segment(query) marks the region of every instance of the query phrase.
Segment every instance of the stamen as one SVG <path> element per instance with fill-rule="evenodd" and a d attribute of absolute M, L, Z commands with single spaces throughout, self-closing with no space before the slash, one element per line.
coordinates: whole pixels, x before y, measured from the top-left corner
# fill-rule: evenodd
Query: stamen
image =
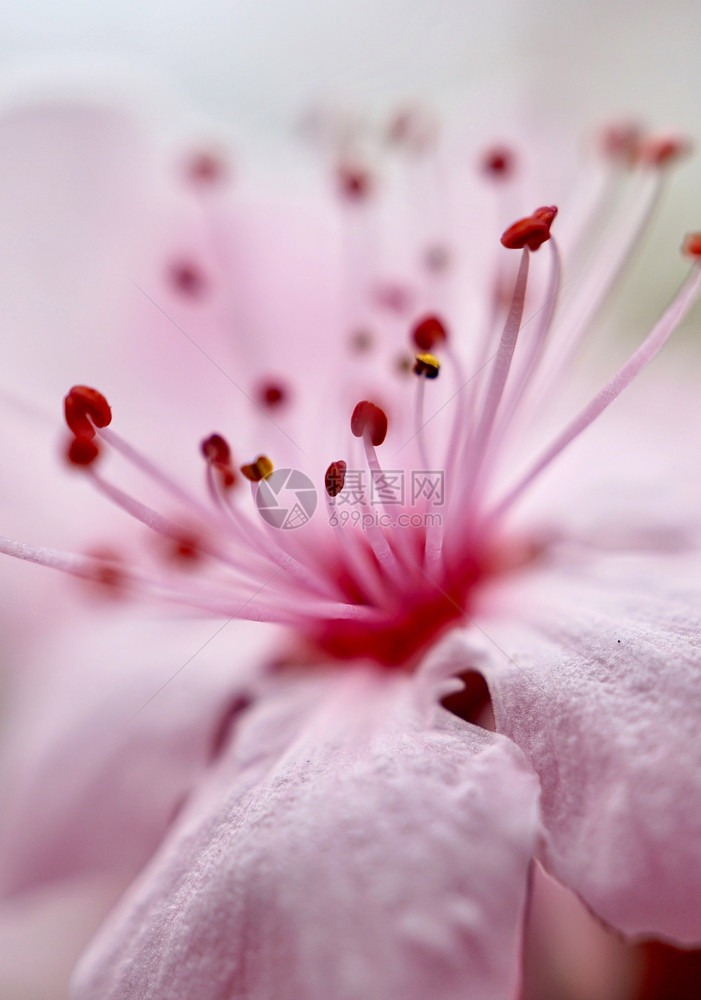
<path fill-rule="evenodd" d="M 86 437 L 73 438 L 66 452 L 66 457 L 69 463 L 79 466 L 85 466 L 89 465 L 97 459 L 100 453 L 100 449 L 94 440 Z"/>
<path fill-rule="evenodd" d="M 421 354 L 416 356 L 413 372 L 418 376 L 415 403 L 415 434 L 418 444 L 420 458 L 424 468 L 429 468 L 428 451 L 425 430 L 426 423 L 425 416 L 425 383 L 427 379 L 437 379 L 440 368 L 440 362 L 432 354 Z"/>
<path fill-rule="evenodd" d="M 427 353 L 424 353 L 416 355 L 413 372 L 420 377 L 424 377 L 428 379 L 437 379 L 440 369 L 440 362 L 434 355 Z"/>
<path fill-rule="evenodd" d="M 0 553 L 70 574 L 85 579 L 101 582 L 101 575 L 105 570 L 107 564 L 105 560 L 98 557 L 84 556 L 66 552 L 33 545 L 0 536 Z M 120 569 L 122 584 L 126 578 L 124 571 Z"/>
<path fill-rule="evenodd" d="M 535 330 L 529 331 L 525 354 L 516 376 L 515 383 L 509 391 L 507 403 L 500 417 L 500 427 L 505 428 L 510 425 L 514 415 L 528 389 L 543 357 L 558 300 L 558 294 L 561 282 L 561 259 L 556 240 L 552 237 L 549 245 L 551 252 L 551 265 L 542 307 L 538 310 Z"/>
<path fill-rule="evenodd" d="M 529 216 L 516 221 L 501 235 L 501 244 L 508 249 L 522 249 L 526 247 L 532 251 L 538 250 L 543 243 L 550 239 L 550 231 L 551 225 L 557 213 L 557 208 L 553 206 L 547 206 L 537 209 Z"/>
<path fill-rule="evenodd" d="M 514 174 L 516 163 L 516 159 L 512 150 L 505 146 L 500 145 L 489 149 L 483 156 L 481 160 L 481 167 L 482 173 L 488 177 L 498 181 L 503 181 L 508 179 Z"/>
<path fill-rule="evenodd" d="M 601 141 L 603 150 L 610 160 L 628 167 L 632 166 L 636 162 L 642 139 L 642 129 L 637 123 L 622 123 L 610 126 L 602 133 Z"/>
<path fill-rule="evenodd" d="M 639 146 L 638 153 L 638 160 L 643 166 L 654 167 L 666 167 L 690 154 L 692 147 L 688 139 L 681 136 L 652 136 L 642 141 Z"/>
<path fill-rule="evenodd" d="M 270 409 L 275 408 L 283 404 L 287 401 L 289 394 L 287 388 L 280 382 L 271 380 L 263 383 L 258 387 L 257 393 L 257 397 L 261 405 Z"/>
<path fill-rule="evenodd" d="M 373 181 L 369 171 L 358 165 L 347 163 L 339 166 L 337 170 L 337 180 L 339 192 L 343 198 L 350 202 L 362 202 L 371 195 L 373 188 Z"/>
<path fill-rule="evenodd" d="M 231 463 L 231 451 L 228 443 L 219 433 L 214 433 L 201 442 L 201 449 L 202 453 L 206 459 L 216 465 L 229 466 Z"/>
<path fill-rule="evenodd" d="M 363 438 L 374 446 L 379 446 L 384 442 L 388 428 L 388 421 L 385 412 L 378 406 L 368 401 L 361 401 L 356 405 L 351 418 L 351 431 L 355 437 Z"/>
<path fill-rule="evenodd" d="M 514 288 L 511 305 L 503 329 L 499 347 L 493 361 L 491 377 L 487 387 L 480 421 L 475 431 L 474 440 L 471 445 L 468 464 L 473 476 L 473 490 L 486 452 L 498 409 L 506 383 L 517 341 L 523 315 L 529 268 L 530 251 L 524 247 Z"/>
<path fill-rule="evenodd" d="M 686 235 L 682 244 L 681 250 L 682 254 L 690 258 L 695 259 L 701 258 L 701 232 L 693 232 Z"/>
<path fill-rule="evenodd" d="M 415 324 L 411 335 L 415 345 L 423 352 L 431 352 L 436 346 L 440 346 L 446 343 L 448 338 L 447 328 L 444 322 L 436 315 L 428 315 Z"/>
<path fill-rule="evenodd" d="M 170 265 L 169 272 L 170 280 L 178 292 L 192 298 L 198 298 L 205 292 L 207 283 L 203 271 L 192 261 L 178 261 Z"/>
<path fill-rule="evenodd" d="M 268 478 L 274 470 L 274 466 L 271 460 L 265 455 L 259 455 L 252 463 L 241 466 L 240 470 L 246 479 L 253 483 L 257 483 L 264 479 Z"/>
<path fill-rule="evenodd" d="M 491 523 L 503 515 L 547 466 L 609 406 L 651 361 L 659 352 L 684 317 L 697 296 L 701 282 L 701 264 L 697 262 L 673 301 L 645 340 L 618 372 L 581 412 L 561 433 L 516 485 L 495 508 L 487 520 Z M 691 247 L 701 246 L 701 234 L 694 234 L 690 239 Z"/>
<path fill-rule="evenodd" d="M 325 488 L 329 497 L 334 498 L 343 490 L 345 483 L 345 479 L 347 468 L 347 463 L 341 459 L 330 464 L 325 473 Z"/>
<path fill-rule="evenodd" d="M 325 483 L 327 505 L 329 520 L 342 547 L 342 558 L 355 586 L 362 595 L 381 606 L 385 597 L 384 583 L 378 572 L 378 563 L 372 562 L 372 553 L 376 551 L 371 541 L 369 550 L 364 545 L 359 546 L 339 519 L 335 505 L 330 502 L 344 489 L 347 467 L 346 461 L 338 460 L 330 464 L 325 474 Z M 391 553 L 386 541 L 380 551 Z"/>
<path fill-rule="evenodd" d="M 611 209 L 604 213 L 604 222 L 608 223 L 608 232 L 601 247 L 594 252 L 593 265 L 582 269 L 583 279 L 573 289 L 574 294 L 564 301 L 560 316 L 560 327 L 568 332 L 553 353 L 535 391 L 547 391 L 550 386 L 559 383 L 573 361 L 595 317 L 602 309 L 637 247 L 652 218 L 661 197 L 668 174 L 667 170 L 649 169 L 638 172 L 638 190 L 634 190 L 631 203 L 620 212 L 621 218 L 612 217 Z M 663 152 L 660 148 L 655 155 L 652 146 L 647 154 L 648 166 L 655 166 L 654 159 Z M 639 141 L 634 166 L 642 163 L 639 151 L 644 142 Z M 670 151 L 669 163 L 674 161 Z M 682 146 L 684 140 L 675 140 Z"/>
<path fill-rule="evenodd" d="M 231 460 L 231 451 L 227 441 L 220 434 L 214 433 L 201 442 L 201 451 L 210 466 L 217 471 L 222 486 L 226 489 L 233 487 L 237 479 Z"/>
<path fill-rule="evenodd" d="M 110 424 L 112 417 L 111 409 L 104 396 L 96 390 L 90 387 L 82 385 L 76 385 L 71 388 L 64 399 L 64 414 L 67 425 L 77 438 L 92 439 L 96 433 L 95 428 L 104 428 Z"/>
<path fill-rule="evenodd" d="M 209 186 L 224 180 L 228 174 L 227 165 L 221 156 L 211 151 L 202 151 L 194 153 L 185 165 L 186 174 L 191 180 L 199 184 Z"/>

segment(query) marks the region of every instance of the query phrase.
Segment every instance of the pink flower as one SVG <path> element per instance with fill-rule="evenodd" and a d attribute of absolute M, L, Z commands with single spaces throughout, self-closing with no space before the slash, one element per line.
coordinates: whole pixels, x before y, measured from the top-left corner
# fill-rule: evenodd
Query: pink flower
<path fill-rule="evenodd" d="M 202 492 L 119 433 L 120 413 L 98 389 L 78 384 L 66 394 L 67 454 L 98 492 L 150 530 L 158 545 L 119 543 L 113 556 L 79 555 L 3 539 L 2 551 L 58 568 L 128 595 L 149 594 L 216 616 L 281 624 L 289 630 L 272 669 L 240 672 L 236 697 L 220 715 L 211 767 L 191 765 L 201 752 L 200 722 L 216 715 L 206 697 L 167 730 L 168 746 L 183 748 L 196 730 L 187 779 L 176 767 L 156 796 L 145 837 L 127 840 L 133 869 L 158 844 L 173 799 L 190 795 L 156 853 L 113 912 L 75 973 L 75 1000 L 146 996 L 211 1000 L 371 1000 L 515 996 L 530 868 L 535 858 L 618 931 L 690 943 L 701 940 L 701 913 L 690 887 L 701 880 L 698 724 L 698 480 L 681 396 L 651 384 L 626 407 L 617 401 L 664 345 L 698 295 L 701 239 L 693 234 L 683 245 L 693 267 L 668 309 L 603 388 L 583 388 L 571 362 L 648 219 L 682 143 L 622 130 L 607 135 L 605 168 L 576 205 L 543 206 L 495 228 L 481 202 L 451 202 L 447 235 L 427 230 L 423 213 L 401 244 L 388 278 L 375 258 L 383 191 L 354 135 L 334 144 L 347 251 L 341 324 L 280 331 L 259 369 L 254 346 L 239 343 L 232 378 L 245 393 L 250 414 L 231 436 L 202 427 Z M 444 162 L 434 134 L 406 115 L 390 128 L 414 200 L 445 195 Z M 499 146 L 482 158 L 479 186 L 500 214 L 517 195 L 518 169 L 510 150 Z M 169 269 L 172 286 L 193 311 L 207 298 L 209 275 L 196 259 L 182 258 Z M 45 852 L 46 876 L 109 843 L 91 837 L 78 851 L 65 847 L 80 829 L 80 812 L 59 847 L 40 835 L 29 856 Z M 227 255 L 226 229 L 216 194 L 217 171 L 199 169 L 214 244 Z M 557 230 L 570 208 L 572 221 L 560 254 Z M 115 767 L 134 758 L 127 747 L 115 753 Z M 97 789 L 100 796 L 119 784 L 114 777 Z M 162 710 L 151 706 L 151 733 Z M 110 741 L 95 733 L 94 751 Z"/>

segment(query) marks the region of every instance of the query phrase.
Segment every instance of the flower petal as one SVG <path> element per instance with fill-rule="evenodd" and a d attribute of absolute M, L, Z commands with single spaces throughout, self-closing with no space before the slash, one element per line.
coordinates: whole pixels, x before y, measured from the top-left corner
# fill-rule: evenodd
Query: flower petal
<path fill-rule="evenodd" d="M 266 661 L 260 634 L 238 622 L 223 636 L 210 623 L 154 622 L 152 616 L 123 608 L 96 610 L 93 626 L 82 620 L 65 628 L 63 636 L 51 632 L 25 658 L 25 670 L 35 669 L 13 702 L 13 714 L 2 744 L 2 822 L 0 826 L 0 889 L 6 896 L 58 879 L 103 872 L 124 883 L 132 879 L 153 852 L 186 796 L 208 767 L 220 724 Z"/>
<path fill-rule="evenodd" d="M 495 1000 L 513 996 L 518 978 L 520 931 L 529 861 L 538 829 L 537 785 L 516 748 L 500 737 L 477 730 L 436 707 L 428 715 L 414 680 L 355 670 L 316 677 L 279 679 L 242 719 L 229 754 L 212 783 L 191 806 L 173 837 L 108 923 L 78 971 L 73 996 L 81 1000 L 163 996 L 207 1000 L 393 1000 L 453 1000 L 469 983 L 471 997 Z"/>
<path fill-rule="evenodd" d="M 541 779 L 547 838 L 543 860 L 557 877 L 576 890 L 601 917 L 627 934 L 657 934 L 688 942 L 701 940 L 701 907 L 688 886 L 701 884 L 701 746 L 698 733 L 701 710 L 698 558 L 690 555 L 593 554 L 571 548 L 560 552 L 559 562 L 523 578 L 522 585 L 500 592 L 499 617 L 486 622 L 481 668 L 491 689 L 498 732 L 508 735 L 521 747 Z"/>

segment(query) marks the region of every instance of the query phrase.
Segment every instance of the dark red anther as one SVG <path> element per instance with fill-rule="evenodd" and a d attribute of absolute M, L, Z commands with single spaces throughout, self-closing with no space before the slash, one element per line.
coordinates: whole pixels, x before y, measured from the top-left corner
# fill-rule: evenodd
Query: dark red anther
<path fill-rule="evenodd" d="M 384 411 L 370 401 L 361 401 L 356 406 L 351 417 L 351 430 L 354 436 L 359 437 L 368 436 L 372 444 L 377 447 L 384 442 L 388 428 L 388 420 Z"/>
<path fill-rule="evenodd" d="M 172 263 L 169 270 L 170 279 L 177 291 L 187 296 L 195 298 L 203 294 L 206 287 L 206 280 L 200 268 L 192 262 L 183 260 Z"/>
<path fill-rule="evenodd" d="M 237 476 L 231 463 L 232 459 L 230 448 L 227 441 L 220 434 L 214 433 L 202 441 L 200 446 L 202 454 L 210 465 L 219 473 L 222 485 L 226 488 L 230 488 L 235 484 Z"/>
<path fill-rule="evenodd" d="M 692 148 L 689 140 L 679 136 L 651 136 L 639 143 L 638 160 L 643 166 L 658 167 L 667 166 L 689 154 Z"/>
<path fill-rule="evenodd" d="M 268 408 L 274 408 L 286 402 L 288 398 L 288 391 L 282 383 L 273 380 L 263 383 L 258 387 L 257 394 L 257 398 L 260 404 Z"/>
<path fill-rule="evenodd" d="M 188 177 L 198 184 L 207 185 L 212 185 L 225 179 L 227 172 L 227 165 L 222 157 L 211 151 L 200 151 L 193 154 L 186 164 L 186 172 Z"/>
<path fill-rule="evenodd" d="M 536 209 L 533 213 L 533 217 L 545 223 L 549 228 L 559 212 L 557 206 L 543 206 Z"/>
<path fill-rule="evenodd" d="M 325 486 L 327 494 L 332 498 L 336 497 L 344 488 L 347 463 L 342 460 L 331 462 L 325 474 Z"/>
<path fill-rule="evenodd" d="M 72 439 L 66 453 L 67 460 L 72 464 L 79 466 L 88 466 L 97 459 L 100 453 L 100 449 L 94 439 L 83 437 L 77 437 Z"/>
<path fill-rule="evenodd" d="M 681 250 L 684 255 L 697 260 L 701 260 L 701 232 L 694 232 L 686 235 L 683 242 Z"/>
<path fill-rule="evenodd" d="M 340 193 L 346 200 L 357 202 L 367 199 L 372 191 L 372 179 L 370 174 L 365 168 L 349 164 L 339 166 L 337 173 L 337 181 Z"/>
<path fill-rule="evenodd" d="M 443 345 L 447 340 L 447 330 L 445 325 L 441 319 L 437 316 L 432 314 L 424 317 L 414 325 L 411 336 L 415 344 L 421 351 L 429 352 L 434 348 Z"/>
<path fill-rule="evenodd" d="M 64 414 L 67 425 L 77 438 L 93 439 L 95 432 L 95 428 L 103 428 L 110 424 L 112 417 L 111 409 L 104 396 L 96 390 L 88 386 L 76 385 L 71 388 L 64 399 Z"/>
<path fill-rule="evenodd" d="M 208 462 L 216 464 L 227 465 L 231 460 L 231 451 L 227 441 L 222 436 L 217 433 L 213 433 L 201 442 L 201 452 Z"/>
<path fill-rule="evenodd" d="M 172 537 L 168 552 L 169 558 L 187 565 L 191 565 L 201 559 L 203 555 L 202 545 L 200 539 L 193 533 L 185 533 Z"/>
<path fill-rule="evenodd" d="M 121 556 L 117 552 L 107 549 L 95 549 L 86 553 L 94 563 L 85 578 L 90 582 L 99 584 L 109 591 L 112 597 L 122 597 L 127 589 L 129 580 L 127 572 L 122 564 Z"/>
<path fill-rule="evenodd" d="M 484 153 L 481 162 L 481 168 L 483 173 L 489 177 L 500 180 L 505 180 L 514 174 L 516 159 L 512 151 L 508 148 L 504 146 L 495 146 Z"/>
<path fill-rule="evenodd" d="M 522 249 L 526 247 L 532 251 L 536 251 L 545 242 L 550 239 L 550 228 L 558 209 L 554 206 L 545 206 L 535 210 L 532 215 L 516 221 L 501 236 L 501 244 L 508 249 Z"/>

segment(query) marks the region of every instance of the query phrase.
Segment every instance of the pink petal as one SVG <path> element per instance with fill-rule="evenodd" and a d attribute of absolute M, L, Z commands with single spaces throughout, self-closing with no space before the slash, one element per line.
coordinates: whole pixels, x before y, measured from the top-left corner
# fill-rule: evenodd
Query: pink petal
<path fill-rule="evenodd" d="M 615 549 L 630 548 L 645 550 L 687 546 L 701 539 L 701 463 L 690 458 L 698 452 L 698 390 L 688 358 L 673 351 L 663 355 L 626 390 L 625 398 L 613 404 L 605 416 L 591 426 L 553 465 L 515 513 L 521 524 L 524 517 L 570 539 L 576 537 L 596 546 Z M 577 398 L 588 399 L 602 382 L 599 371 L 591 388 L 569 387 Z M 572 413 L 573 404 L 569 401 L 565 412 Z M 517 475 L 509 469 L 509 480 Z"/>
<path fill-rule="evenodd" d="M 112 883 L 92 878 L 51 884 L 0 904 L 0 995 L 6 1000 L 54 1000 L 65 997 L 71 971 L 80 954 L 119 894 L 118 887 Z"/>
<path fill-rule="evenodd" d="M 310 678 L 277 679 L 258 704 L 242 718 L 229 753 L 209 787 L 189 807 L 176 832 L 105 927 L 76 975 L 75 1000 L 166 996 L 171 1000 L 329 1000 L 453 1000 L 469 987 L 471 997 L 495 1000 L 513 996 L 517 985 L 521 923 L 529 862 L 538 828 L 537 786 L 515 747 L 420 701 L 415 680 L 355 670 Z"/>
<path fill-rule="evenodd" d="M 656 934 L 687 942 L 701 940 L 701 907 L 693 888 L 701 884 L 701 743 L 698 736 L 701 711 L 698 556 L 689 555 L 592 554 L 573 547 L 560 551 L 558 560 L 494 595 L 500 603 L 498 617 L 484 621 L 481 664 L 492 694 L 498 731 L 514 739 L 541 778 L 546 828 L 545 863 L 556 876 L 577 891 L 601 917 L 627 934 Z"/>
<path fill-rule="evenodd" d="M 0 887 L 3 894 L 14 894 L 49 881 L 104 871 L 123 883 L 130 881 L 152 854 L 191 789 L 210 765 L 212 751 L 228 710 L 234 708 L 265 661 L 265 648 L 252 629 L 234 622 L 219 634 L 211 622 L 154 622 L 151 613 L 140 617 L 132 609 L 93 610 L 94 619 L 79 621 L 59 635 L 51 633 L 24 657 L 24 669 L 35 669 L 13 701 L 13 712 L 2 746 L 0 849 Z"/>

